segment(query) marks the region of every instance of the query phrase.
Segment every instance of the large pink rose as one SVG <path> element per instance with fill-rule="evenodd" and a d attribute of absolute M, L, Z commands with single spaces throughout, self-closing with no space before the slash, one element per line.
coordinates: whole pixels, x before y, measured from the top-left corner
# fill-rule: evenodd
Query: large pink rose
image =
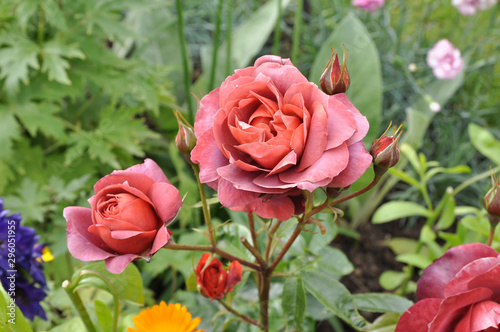
<path fill-rule="evenodd" d="M 472 243 L 451 248 L 439 259 L 425 269 L 417 284 L 417 297 L 419 301 L 404 313 L 397 325 L 396 332 L 477 332 L 481 331 L 492 332 L 500 331 L 500 265 L 499 254 L 490 247 L 480 243 Z"/>
<path fill-rule="evenodd" d="M 177 189 L 171 185 L 161 169 L 155 162 L 147 158 L 143 164 L 135 165 L 123 171 L 115 171 L 99 180 L 94 187 L 95 195 L 89 199 L 91 208 L 73 206 L 64 208 L 63 214 L 67 222 L 67 239 L 69 252 L 76 258 L 84 261 L 105 260 L 106 268 L 113 273 L 121 273 L 131 261 L 142 257 L 148 259 L 157 251 L 169 241 L 170 235 L 166 227 L 175 217 L 182 204 L 181 198 Z"/>
<path fill-rule="evenodd" d="M 260 217 L 287 220 L 301 208 L 301 190 L 312 191 L 321 186 L 338 187 L 347 187 L 359 178 L 371 164 L 371 156 L 366 152 L 362 140 L 369 128 L 368 122 L 343 94 L 328 96 L 314 84 L 308 81 L 288 59 L 268 55 L 258 58 L 253 66 L 238 70 L 224 81 L 220 87 L 212 91 L 201 100 L 195 123 L 195 132 L 197 144 L 191 154 L 192 161 L 200 165 L 200 180 L 217 190 L 221 204 L 234 210 L 255 211 Z"/>

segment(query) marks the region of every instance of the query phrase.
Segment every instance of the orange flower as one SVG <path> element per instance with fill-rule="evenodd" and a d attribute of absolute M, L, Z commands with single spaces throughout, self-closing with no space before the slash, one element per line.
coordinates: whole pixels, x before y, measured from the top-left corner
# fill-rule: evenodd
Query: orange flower
<path fill-rule="evenodd" d="M 242 274 L 242 267 L 238 261 L 233 261 L 229 267 L 229 273 L 225 270 L 221 262 L 216 257 L 207 265 L 207 261 L 210 255 L 208 254 L 204 254 L 198 264 L 195 272 L 197 280 L 197 286 L 200 294 L 206 297 L 214 299 L 222 299 L 227 293 L 232 291 L 234 286 L 241 280 Z"/>
<path fill-rule="evenodd" d="M 204 332 L 204 330 L 200 330 L 194 331 L 201 321 L 199 317 L 192 319 L 192 315 L 187 310 L 187 308 L 179 303 L 167 305 L 164 301 L 161 301 L 159 305 L 154 305 L 141 311 L 133 320 L 136 328 L 128 327 L 128 332 Z"/>

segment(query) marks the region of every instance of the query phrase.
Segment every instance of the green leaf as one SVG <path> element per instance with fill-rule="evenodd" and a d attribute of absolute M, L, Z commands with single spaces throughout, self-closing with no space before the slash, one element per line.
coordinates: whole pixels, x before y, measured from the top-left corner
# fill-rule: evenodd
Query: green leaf
<path fill-rule="evenodd" d="M 319 262 L 319 266 L 320 270 L 327 273 L 330 273 L 334 276 L 342 276 L 347 275 L 353 272 L 354 267 L 351 263 L 348 258 L 343 252 L 338 249 L 331 247 L 325 247 L 318 252 L 318 254 L 321 258 Z"/>
<path fill-rule="evenodd" d="M 102 328 L 102 331 L 112 331 L 113 321 L 112 313 L 111 312 L 109 306 L 104 303 L 101 301 L 96 299 L 94 302 L 95 308 L 95 312 L 98 320 Z"/>
<path fill-rule="evenodd" d="M 459 166 L 451 167 L 452 168 L 437 167 L 433 168 L 426 173 L 427 180 L 431 178 L 435 175 L 440 173 L 453 174 L 470 173 L 471 171 L 470 167 L 469 167 L 465 165 L 457 165 Z"/>
<path fill-rule="evenodd" d="M 69 332 L 67 331 L 76 332 L 86 332 L 88 331 L 80 317 L 74 317 L 57 326 L 51 329 L 50 332 Z"/>
<path fill-rule="evenodd" d="M 419 188 L 420 184 L 417 179 L 414 178 L 405 172 L 397 168 L 392 167 L 394 168 L 389 168 L 388 172 L 392 175 L 409 184 L 414 187 Z"/>
<path fill-rule="evenodd" d="M 32 137 L 35 137 L 38 132 L 43 132 L 46 136 L 56 138 L 60 140 L 65 137 L 65 126 L 62 120 L 56 114 L 61 110 L 56 105 L 48 103 L 30 103 L 32 102 L 18 105 L 14 105 L 13 110 Z"/>
<path fill-rule="evenodd" d="M 17 139 L 20 135 L 20 127 L 18 123 L 9 108 L 0 105 L 0 158 L 3 159 L 8 157 L 11 151 L 13 140 Z"/>
<path fill-rule="evenodd" d="M 484 128 L 474 123 L 469 123 L 468 130 L 472 145 L 482 154 L 496 164 L 500 165 L 500 141 L 496 138 L 488 131 Z"/>
<path fill-rule="evenodd" d="M 302 280 L 293 276 L 286 278 L 283 288 L 282 297 L 282 306 L 285 317 L 289 328 L 300 329 L 305 317 L 306 309 L 306 296 L 305 291 Z"/>
<path fill-rule="evenodd" d="M 375 212 L 372 218 L 372 222 L 375 224 L 383 223 L 402 218 L 413 216 L 417 216 L 430 217 L 430 212 L 426 208 L 418 204 L 413 202 L 401 201 L 391 201 L 380 206 Z"/>
<path fill-rule="evenodd" d="M 392 313 L 387 313 L 380 316 L 373 322 L 373 326 L 370 332 L 394 332 L 401 315 L 400 314 Z"/>
<path fill-rule="evenodd" d="M 43 60 L 41 71 L 47 73 L 49 80 L 54 80 L 62 84 L 71 85 L 71 82 L 68 77 L 66 70 L 69 69 L 70 65 L 64 58 L 77 58 L 84 59 L 85 55 L 81 51 L 75 44 L 71 44 L 59 39 L 53 39 L 45 44 L 41 52 Z"/>
<path fill-rule="evenodd" d="M 0 311 L 0 330 L 7 332 L 32 332 L 32 330 L 28 324 L 21 311 L 10 297 L 6 290 L 5 290 L 0 282 L 0 307 L 2 308 Z"/>
<path fill-rule="evenodd" d="M 365 330 L 371 326 L 359 313 L 356 308 L 352 297 L 348 290 L 337 280 L 318 271 L 313 271 L 300 274 L 300 278 L 303 280 L 306 290 L 316 298 L 322 304 L 340 318 L 359 330 Z"/>
<path fill-rule="evenodd" d="M 409 161 L 412 166 L 416 171 L 418 173 L 422 173 L 422 166 L 419 158 L 416 151 L 415 150 L 411 145 L 404 143 L 400 145 L 400 150 Z"/>
<path fill-rule="evenodd" d="M 386 290 L 392 291 L 398 287 L 403 283 L 406 278 L 406 273 L 400 271 L 396 271 L 388 270 L 390 271 L 385 271 L 381 274 L 379 278 L 379 282 L 382 288 Z"/>
<path fill-rule="evenodd" d="M 186 285 L 186 289 L 190 291 L 197 291 L 197 280 L 196 275 L 193 271 L 189 276 L 185 283 Z"/>
<path fill-rule="evenodd" d="M 392 294 L 380 293 L 364 293 L 362 294 L 356 294 L 352 295 L 355 304 L 358 310 L 362 310 L 371 312 L 384 313 L 389 312 L 402 314 L 410 307 L 413 305 L 413 302 L 403 297 L 396 295 Z"/>
<path fill-rule="evenodd" d="M 421 230 L 420 235 L 420 241 L 422 241 L 424 243 L 428 243 L 432 242 L 436 239 L 436 235 L 435 233 L 429 225 L 424 225 Z"/>
<path fill-rule="evenodd" d="M 411 265 L 415 266 L 421 269 L 424 269 L 432 263 L 432 262 L 429 258 L 424 256 L 420 254 L 409 253 L 407 254 L 403 254 L 399 255 L 396 257 L 396 261 L 402 262 Z"/>
<path fill-rule="evenodd" d="M 436 229 L 439 230 L 443 230 L 448 228 L 452 226 L 455 221 L 455 216 L 456 218 L 455 212 L 456 204 L 455 199 L 453 196 L 449 195 L 446 202 L 440 217 L 436 225 Z"/>
<path fill-rule="evenodd" d="M 486 217 L 478 216 L 472 216 L 468 215 L 461 219 L 460 223 L 468 229 L 469 229 L 479 234 L 486 236 L 488 236 L 490 231 L 490 224 L 487 218 Z"/>
<path fill-rule="evenodd" d="M 24 38 L 17 38 L 13 40 L 11 46 L 0 49 L 0 79 L 6 78 L 4 88 L 9 94 L 13 94 L 18 91 L 19 87 L 18 83 L 21 81 L 25 84 L 29 84 L 29 67 L 35 69 L 39 69 L 38 56 L 39 49 L 38 45 L 23 37 Z"/>
<path fill-rule="evenodd" d="M 105 276 L 113 285 L 120 299 L 127 300 L 141 304 L 144 304 L 143 284 L 140 272 L 134 264 L 129 264 L 121 274 L 115 274 L 111 273 L 106 270 L 104 262 L 90 264 L 83 267 L 74 273 L 73 280 L 84 270 L 88 270 L 95 271 Z M 89 277 L 82 280 L 77 287 L 84 286 L 92 286 L 109 291 L 108 289 L 100 279 L 93 277 Z"/>
<path fill-rule="evenodd" d="M 10 195 L 5 197 L 5 206 L 14 212 L 20 212 L 24 220 L 28 222 L 33 221 L 43 222 L 45 213 L 53 207 L 49 205 L 50 199 L 50 195 L 45 191 L 40 189 L 37 183 L 28 178 L 24 178 L 20 185 L 16 191 L 16 195 Z"/>
<path fill-rule="evenodd" d="M 380 134 L 379 130 L 382 108 L 382 99 L 383 95 L 381 66 L 377 48 L 365 26 L 355 15 L 349 14 L 335 27 L 333 32 L 329 38 L 324 42 L 313 63 L 309 77 L 310 81 L 318 83 L 321 74 L 331 56 L 331 48 L 335 47 L 337 52 L 342 50 L 343 43 L 348 51 L 347 64 L 351 80 L 350 88 L 346 93 L 350 100 L 361 113 L 366 116 L 370 124 L 370 129 L 364 141 L 372 142 Z"/>
<path fill-rule="evenodd" d="M 399 254 L 415 252 L 416 249 L 418 245 L 418 240 L 402 237 L 395 237 L 390 239 L 388 245 L 395 254 Z"/>

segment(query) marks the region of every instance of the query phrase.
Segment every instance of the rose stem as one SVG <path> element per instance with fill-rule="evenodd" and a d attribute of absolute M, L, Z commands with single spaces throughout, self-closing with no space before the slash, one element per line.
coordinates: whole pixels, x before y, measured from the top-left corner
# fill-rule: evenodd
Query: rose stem
<path fill-rule="evenodd" d="M 77 291 L 74 291 L 69 281 L 70 280 L 65 280 L 62 284 L 63 289 L 65 290 L 69 297 L 79 314 L 88 332 L 97 332 L 84 305 Z"/>
<path fill-rule="evenodd" d="M 268 269 L 271 274 L 273 271 L 289 249 L 302 231 L 302 227 L 304 220 L 308 220 L 304 218 L 299 222 L 294 231 L 288 240 L 285 244 L 280 252 L 277 256 L 273 261 Z"/>
<path fill-rule="evenodd" d="M 259 322 L 252 318 L 236 310 L 230 306 L 224 301 L 222 299 L 218 299 L 219 303 L 223 305 L 228 311 L 238 316 L 250 324 L 254 325 L 259 326 Z"/>
<path fill-rule="evenodd" d="M 490 231 L 487 242 L 486 244 L 491 247 L 494 237 L 495 232 L 496 224 L 491 223 L 490 226 Z"/>
<path fill-rule="evenodd" d="M 265 254 L 264 257 L 266 261 L 270 261 L 272 243 L 275 234 L 280 225 L 281 225 L 282 221 L 278 220 L 277 221 L 271 228 L 268 233 L 268 240 L 266 244 Z"/>
<path fill-rule="evenodd" d="M 252 212 L 250 213 L 248 213 L 248 217 L 249 227 L 251 234 L 253 244 L 254 248 L 258 249 L 257 234 L 256 236 L 254 217 Z"/>
<path fill-rule="evenodd" d="M 262 268 L 263 268 L 267 267 L 267 263 L 265 262 L 257 248 L 251 245 L 245 237 L 240 237 L 240 240 L 245 247 L 252 253 Z"/>
<path fill-rule="evenodd" d="M 246 266 L 254 270 L 259 271 L 261 266 L 248 261 L 232 255 L 216 247 L 209 245 L 190 245 L 182 244 L 168 243 L 162 248 L 172 250 L 198 251 L 211 252 L 216 254 L 231 261 L 237 260 L 241 264 Z"/>
<path fill-rule="evenodd" d="M 214 230 L 206 197 L 204 186 L 201 182 L 199 176 L 200 171 L 198 165 L 191 163 L 193 171 L 194 171 L 197 181 L 201 200 L 204 219 L 208 229 L 210 242 L 212 247 L 216 248 L 216 236 Z"/>
<path fill-rule="evenodd" d="M 267 332 L 269 328 L 269 321 L 268 312 L 269 298 L 271 279 L 272 270 L 268 267 L 267 269 L 260 271 L 261 276 L 260 281 L 259 293 L 260 307 L 260 325 L 261 331 Z"/>
<path fill-rule="evenodd" d="M 184 31 L 184 27 L 183 10 L 181 0 L 176 0 L 177 18 L 178 30 L 182 60 L 184 80 L 184 82 L 186 93 L 186 98 L 188 109 L 189 119 L 191 123 L 194 121 L 194 109 L 190 93 L 191 89 L 191 75 L 188 62 L 188 55 L 187 44 L 185 35 Z"/>

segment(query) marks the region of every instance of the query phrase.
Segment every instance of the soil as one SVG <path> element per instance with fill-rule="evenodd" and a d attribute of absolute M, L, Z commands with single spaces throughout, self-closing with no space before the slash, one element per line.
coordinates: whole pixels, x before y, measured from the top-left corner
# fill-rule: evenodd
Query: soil
<path fill-rule="evenodd" d="M 391 238 L 396 237 L 418 238 L 420 227 L 406 228 L 401 227 L 397 222 L 375 225 L 369 223 L 364 224 L 358 230 L 360 237 L 358 241 L 351 238 L 343 236 L 337 238 L 331 245 L 343 251 L 348 257 L 355 268 L 351 274 L 342 278 L 341 281 L 353 294 L 371 292 L 385 292 L 379 283 L 379 278 L 382 273 L 387 270 L 393 270 L 400 271 L 404 265 L 396 261 L 394 253 L 386 244 Z M 334 332 L 333 328 L 326 322 L 319 322 L 317 326 L 317 332 Z M 369 321 L 372 321 L 379 315 L 371 313 L 361 312 Z M 345 325 L 344 332 L 350 332 L 355 330 Z"/>

